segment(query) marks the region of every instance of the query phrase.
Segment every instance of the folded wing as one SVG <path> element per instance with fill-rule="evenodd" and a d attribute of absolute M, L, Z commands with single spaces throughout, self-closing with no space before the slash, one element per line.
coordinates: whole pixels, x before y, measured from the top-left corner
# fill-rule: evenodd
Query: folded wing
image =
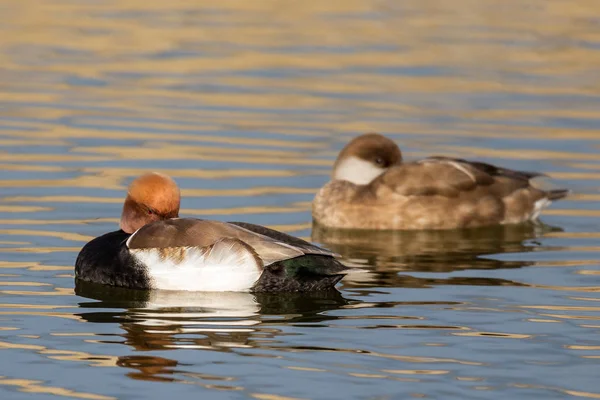
<path fill-rule="evenodd" d="M 334 255 L 332 253 L 301 240 L 279 232 L 255 225 L 242 223 L 238 225 L 217 221 L 211 221 L 189 218 L 182 218 L 155 222 L 142 227 L 131 236 L 127 242 L 128 248 L 133 250 L 151 248 L 159 249 L 168 248 L 181 248 L 190 247 L 205 249 L 224 239 L 235 239 L 247 245 L 258 256 L 264 267 L 276 262 L 298 257 L 307 254 Z"/>
<path fill-rule="evenodd" d="M 489 190 L 490 194 L 502 197 L 506 196 L 519 189 L 528 188 L 530 179 L 541 174 L 518 171 L 496 167 L 489 164 L 445 157 L 432 157 L 415 162 L 403 164 L 393 168 L 372 183 L 375 190 L 385 188 L 403 196 L 434 196 L 457 197 L 462 193 L 485 187 Z"/>

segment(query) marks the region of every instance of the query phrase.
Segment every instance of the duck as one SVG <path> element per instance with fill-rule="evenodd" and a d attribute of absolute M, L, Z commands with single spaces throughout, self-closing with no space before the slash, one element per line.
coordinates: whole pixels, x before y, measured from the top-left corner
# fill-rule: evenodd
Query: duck
<path fill-rule="evenodd" d="M 122 211 L 118 230 L 104 234 L 88 242 L 80 251 L 75 262 L 75 279 L 81 281 L 131 289 L 221 292 L 302 292 L 332 289 L 344 277 L 346 268 L 338 259 L 339 255 L 300 239 L 263 226 L 242 222 L 225 222 L 191 218 L 180 218 L 180 189 L 173 179 L 161 173 L 152 172 L 143 175 L 132 181 L 128 188 Z"/>
<path fill-rule="evenodd" d="M 536 186 L 535 178 L 545 176 L 541 173 L 513 170 L 482 162 L 441 156 L 435 156 L 404 163 L 401 150 L 393 140 L 377 133 L 367 133 L 354 138 L 340 152 L 334 164 L 331 179 L 316 193 L 312 206 L 313 224 L 336 229 L 377 230 L 427 230 L 471 228 L 536 221 L 542 210 L 554 201 L 565 197 L 571 192 L 566 189 L 545 190 Z"/>

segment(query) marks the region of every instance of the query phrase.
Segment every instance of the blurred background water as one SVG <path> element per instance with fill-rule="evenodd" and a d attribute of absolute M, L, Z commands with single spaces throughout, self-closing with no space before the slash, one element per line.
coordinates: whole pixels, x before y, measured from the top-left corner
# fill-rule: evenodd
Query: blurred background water
<path fill-rule="evenodd" d="M 450 398 L 475 399 L 600 397 L 600 300 L 599 293 L 600 183 L 600 10 L 596 0 L 438 0 L 226 1 L 53 0 L 1 1 L 0 41 L 0 398 L 157 399 L 200 395 L 216 399 L 347 399 Z M 80 247 L 89 239 L 116 228 L 126 186 L 137 174 L 154 169 L 173 175 L 183 190 L 182 215 L 259 223 L 320 243 L 343 254 L 347 262 L 367 271 L 348 275 L 334 294 L 276 295 L 181 293 L 142 293 L 73 284 L 73 264 Z M 343 235 L 311 230 L 310 204 L 316 190 L 325 183 L 338 151 L 350 138 L 374 130 L 397 140 L 408 160 L 434 153 L 473 158 L 514 168 L 543 171 L 576 193 L 542 215 L 545 225 L 495 228 L 468 232 L 351 234 Z"/>

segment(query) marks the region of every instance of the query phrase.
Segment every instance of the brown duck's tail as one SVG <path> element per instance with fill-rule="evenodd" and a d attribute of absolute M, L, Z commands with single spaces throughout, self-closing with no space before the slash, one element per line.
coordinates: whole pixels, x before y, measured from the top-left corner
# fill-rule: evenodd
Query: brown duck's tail
<path fill-rule="evenodd" d="M 565 189 L 558 189 L 554 190 L 549 190 L 547 193 L 547 198 L 552 201 L 561 199 L 567 196 L 571 193 L 571 190 Z"/>

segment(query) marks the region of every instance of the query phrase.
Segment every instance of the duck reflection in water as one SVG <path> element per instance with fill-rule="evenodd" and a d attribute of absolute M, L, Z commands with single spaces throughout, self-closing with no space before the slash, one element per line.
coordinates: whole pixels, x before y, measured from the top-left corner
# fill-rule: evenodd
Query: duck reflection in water
<path fill-rule="evenodd" d="M 337 318 L 327 315 L 326 311 L 339 309 L 350 303 L 336 290 L 306 293 L 260 293 L 167 291 L 155 290 L 147 291 L 126 289 L 79 281 L 75 285 L 75 293 L 79 296 L 95 300 L 78 303 L 82 311 L 77 315 L 87 322 L 117 324 L 122 330 L 120 343 L 130 346 L 137 351 L 151 351 L 181 349 L 192 349 L 225 352 L 232 352 L 246 348 L 261 348 L 282 332 L 275 327 L 279 324 L 308 323 L 320 323 Z M 171 376 L 177 372 L 178 362 L 167 358 L 135 355 L 119 357 L 117 365 L 138 370 L 127 375 L 133 379 L 154 380 L 176 380 Z M 227 377 L 195 377 L 204 380 L 223 380 Z M 105 341 L 115 343 L 109 336 Z"/>
<path fill-rule="evenodd" d="M 414 272 L 442 272 L 446 273 L 460 270 L 518 268 L 533 265 L 532 261 L 518 260 L 499 260 L 488 256 L 510 253 L 525 253 L 539 250 L 541 245 L 535 240 L 550 232 L 563 230 L 537 221 L 511 225 L 503 225 L 481 228 L 449 230 L 395 231 L 373 231 L 338 229 L 329 228 L 313 223 L 312 240 L 342 255 L 346 263 L 359 265 L 371 273 L 351 273 L 343 280 L 344 288 L 372 286 L 405 287 L 420 287 L 439 284 L 498 285 L 520 285 L 515 282 L 499 279 L 456 277 L 448 279 L 428 278 L 418 278 L 408 275 L 398 275 L 399 271 Z"/>

